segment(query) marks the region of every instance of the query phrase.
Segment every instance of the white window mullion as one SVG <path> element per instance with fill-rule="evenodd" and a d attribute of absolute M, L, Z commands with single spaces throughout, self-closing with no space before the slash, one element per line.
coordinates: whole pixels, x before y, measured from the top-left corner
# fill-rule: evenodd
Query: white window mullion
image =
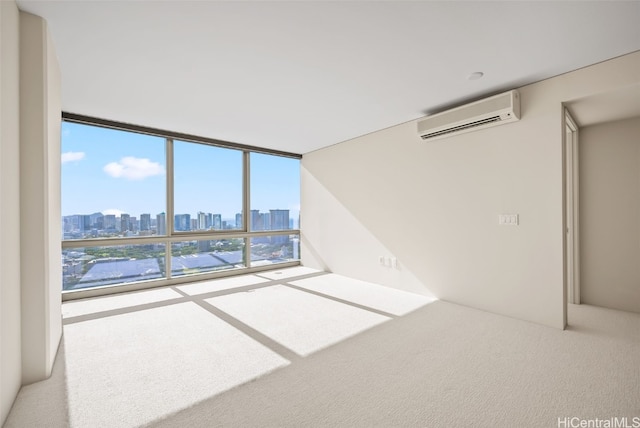
<path fill-rule="evenodd" d="M 166 210 L 165 227 L 168 238 L 169 237 L 173 236 L 174 232 L 174 172 L 173 140 L 167 137 L 166 142 Z M 166 240 L 165 258 L 166 278 L 171 279 L 172 246 L 170 241 Z"/>

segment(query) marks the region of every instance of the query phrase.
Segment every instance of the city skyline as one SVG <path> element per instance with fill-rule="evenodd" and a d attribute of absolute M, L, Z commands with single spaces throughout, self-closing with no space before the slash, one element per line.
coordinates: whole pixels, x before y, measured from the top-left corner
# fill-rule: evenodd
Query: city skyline
<path fill-rule="evenodd" d="M 142 213 L 138 215 L 123 213 L 119 216 L 112 214 L 103 214 L 99 212 L 88 214 L 77 214 L 62 216 L 63 239 L 80 239 L 90 237 L 112 236 L 116 233 L 132 232 L 140 236 L 166 235 L 166 212 L 159 213 L 154 216 L 150 213 Z M 173 220 L 174 230 L 179 232 L 203 230 L 243 230 L 242 214 L 237 212 L 233 219 L 223 219 L 221 214 L 200 212 L 193 216 L 189 213 L 175 214 Z M 288 230 L 299 228 L 299 218 L 290 217 L 290 210 L 272 209 L 265 212 L 251 209 L 249 219 L 249 231 Z"/>

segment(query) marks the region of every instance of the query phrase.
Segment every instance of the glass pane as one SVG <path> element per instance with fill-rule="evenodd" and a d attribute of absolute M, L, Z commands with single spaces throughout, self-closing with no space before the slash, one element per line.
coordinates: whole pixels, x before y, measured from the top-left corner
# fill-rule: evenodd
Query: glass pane
<path fill-rule="evenodd" d="M 165 142 L 162 138 L 86 125 L 62 122 L 61 184 L 62 200 L 62 219 L 63 239 L 78 239 L 102 237 L 121 237 L 162 235 L 166 233 L 164 214 L 166 203 Z"/>
<path fill-rule="evenodd" d="M 251 238 L 251 266 L 261 266 L 300 260 L 300 252 L 299 235 L 278 235 L 254 237 Z"/>
<path fill-rule="evenodd" d="M 245 244 L 243 238 L 231 238 L 233 239 L 209 240 L 198 240 L 178 242 L 172 243 L 171 272 L 172 276 L 190 275 L 245 267 L 244 258 L 244 252 Z"/>
<path fill-rule="evenodd" d="M 242 152 L 238 150 L 227 149 L 195 143 L 174 141 L 174 230 L 180 232 L 189 231 L 222 230 L 242 229 L 243 171 Z"/>
<path fill-rule="evenodd" d="M 165 244 L 143 244 L 141 245 L 126 245 L 76 248 L 72 249 L 63 249 L 62 254 L 63 276 L 63 290 L 71 290 L 116 284 L 123 284 L 146 280 L 165 278 Z"/>
<path fill-rule="evenodd" d="M 279 156 L 255 153 L 251 153 L 250 160 L 251 209 L 249 219 L 250 231 L 299 229 L 300 196 L 300 160 Z"/>

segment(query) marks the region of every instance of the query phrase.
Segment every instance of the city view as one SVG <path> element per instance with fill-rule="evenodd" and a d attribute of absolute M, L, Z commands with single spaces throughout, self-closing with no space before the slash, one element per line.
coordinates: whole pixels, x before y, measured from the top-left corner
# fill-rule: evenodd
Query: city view
<path fill-rule="evenodd" d="M 135 244 L 93 247 L 83 247 L 63 250 L 63 289 L 67 290 L 138 281 L 165 278 L 166 274 L 166 243 Z M 245 267 L 245 238 L 230 238 L 226 239 L 187 240 L 171 243 L 171 277 Z M 119 217 L 112 214 L 93 213 L 89 215 L 72 215 L 63 217 L 64 239 L 115 238 L 166 236 L 166 213 L 160 213 L 153 218 L 148 214 L 142 214 L 137 217 L 122 213 Z M 299 235 L 274 235 L 249 238 L 251 251 L 250 255 L 252 267 L 299 259 Z M 222 220 L 220 214 L 198 212 L 193 220 L 190 214 L 179 214 L 174 216 L 174 231 L 188 232 L 242 229 L 242 216 L 239 212 L 235 218 Z M 251 231 L 261 231 L 294 229 L 296 224 L 289 216 L 289 210 L 271 210 L 265 214 L 253 209 L 250 219 Z"/>
<path fill-rule="evenodd" d="M 250 206 L 248 224 L 248 232 L 261 232 L 261 236 L 233 237 L 233 231 L 244 231 L 242 208 L 243 186 L 242 151 L 188 142 L 174 142 L 169 146 L 164 138 L 92 126 L 62 122 L 62 227 L 64 247 L 62 251 L 63 291 L 157 279 L 181 277 L 224 270 L 245 268 L 247 255 L 252 267 L 299 260 L 299 238 L 297 234 L 267 234 L 263 232 L 299 229 L 299 159 L 250 152 Z M 166 211 L 166 181 L 172 179 L 173 183 L 174 217 L 168 221 Z M 173 177 L 167 177 L 165 152 L 170 146 L 173 150 Z M 100 239 L 100 246 L 92 246 L 90 239 Z M 211 235 L 194 239 L 193 233 Z M 135 243 L 135 238 L 146 238 L 142 244 Z"/>

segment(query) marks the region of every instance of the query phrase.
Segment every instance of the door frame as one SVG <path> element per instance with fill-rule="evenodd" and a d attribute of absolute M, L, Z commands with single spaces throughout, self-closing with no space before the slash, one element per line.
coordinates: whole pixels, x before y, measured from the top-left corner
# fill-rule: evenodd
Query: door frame
<path fill-rule="evenodd" d="M 572 304 L 580 304 L 580 247 L 579 224 L 579 127 L 565 106 L 563 117 L 563 140 L 565 196 L 564 200 L 565 226 L 564 237 L 566 249 L 565 259 L 566 301 Z"/>

